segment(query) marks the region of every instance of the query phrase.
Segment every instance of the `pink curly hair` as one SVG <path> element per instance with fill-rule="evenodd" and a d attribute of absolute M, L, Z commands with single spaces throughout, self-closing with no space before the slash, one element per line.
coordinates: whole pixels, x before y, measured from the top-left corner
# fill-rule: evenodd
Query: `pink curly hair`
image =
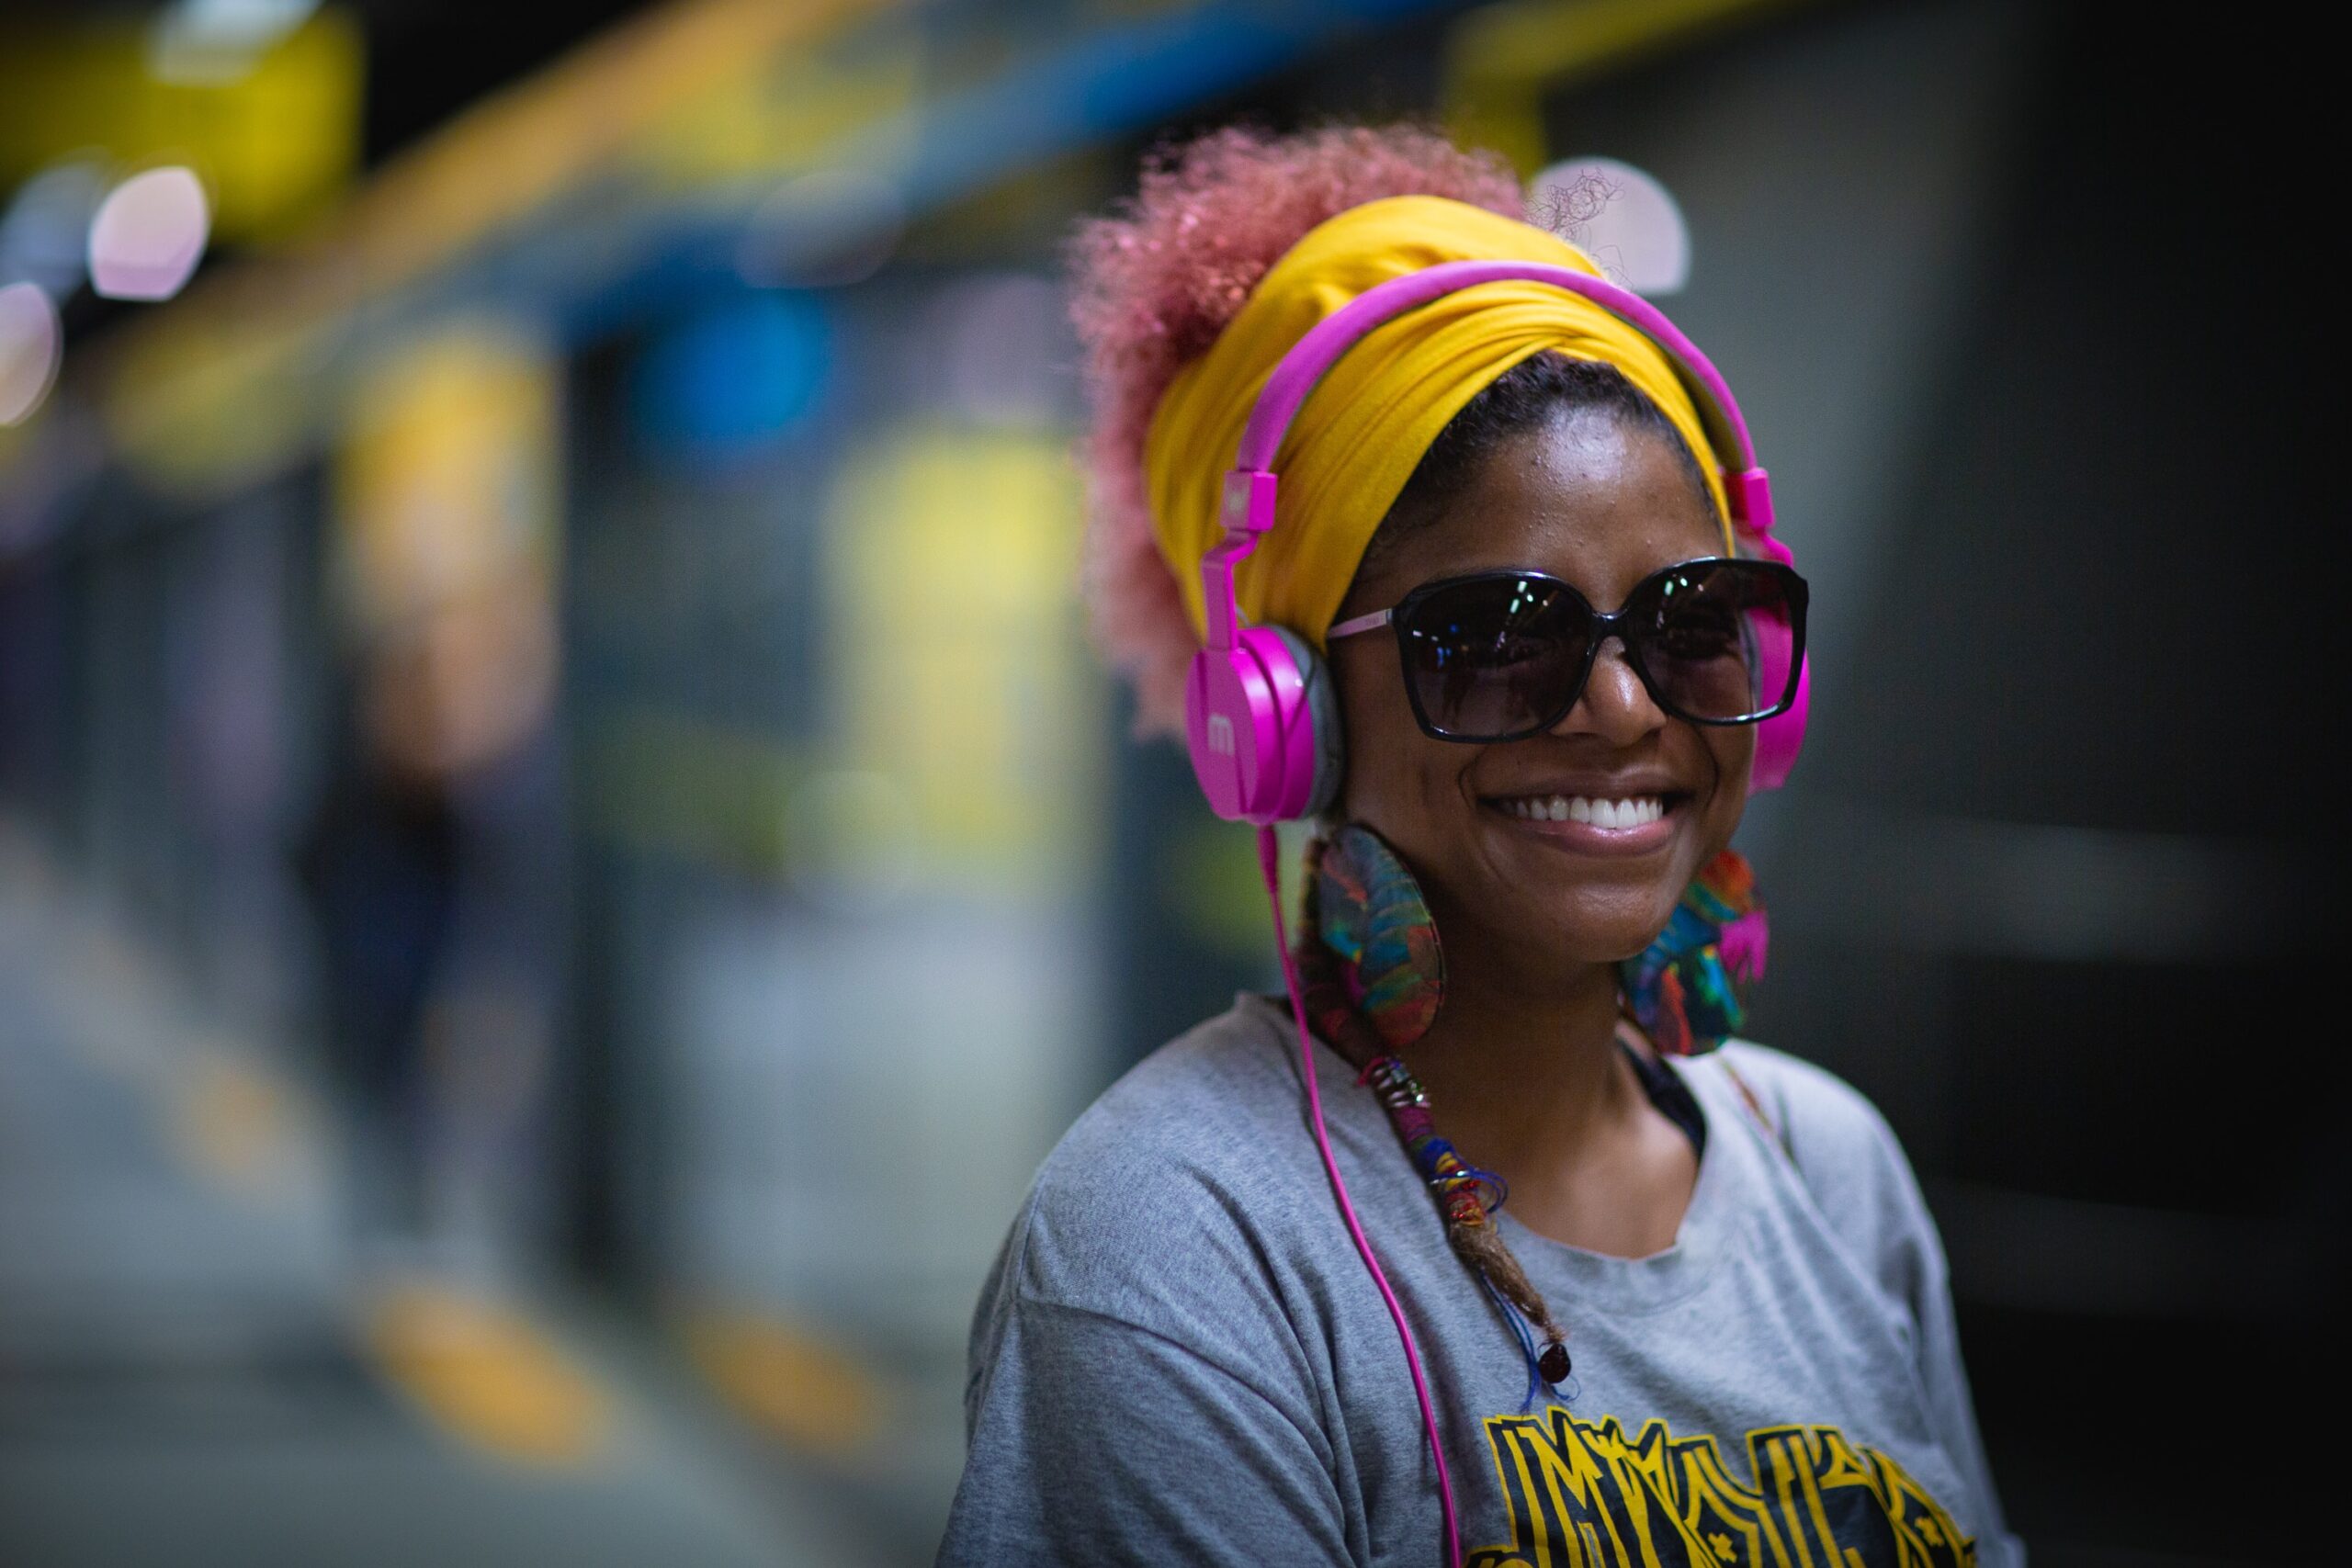
<path fill-rule="evenodd" d="M 1236 127 L 1218 130 L 1148 159 L 1136 197 L 1113 216 L 1082 220 L 1069 244 L 1073 318 L 1081 344 L 1093 423 L 1080 453 L 1091 492 L 1083 584 L 1095 643 L 1136 690 L 1138 735 L 1181 731 L 1185 672 L 1197 645 L 1174 578 L 1158 549 L 1149 514 L 1143 466 L 1145 442 L 1157 404 L 1182 366 L 1206 351 L 1272 265 L 1312 228 L 1348 208 L 1398 194 L 1443 196 L 1516 218 L 1525 214 L 1521 183 L 1498 155 L 1463 151 L 1431 130 L 1410 126 L 1338 126 L 1282 137 Z"/>

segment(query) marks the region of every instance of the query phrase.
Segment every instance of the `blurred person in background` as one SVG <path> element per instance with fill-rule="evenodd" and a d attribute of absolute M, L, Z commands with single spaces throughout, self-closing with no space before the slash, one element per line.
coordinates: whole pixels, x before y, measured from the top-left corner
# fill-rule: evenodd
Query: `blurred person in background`
<path fill-rule="evenodd" d="M 1269 1562 L 1474 1562 L 1962 1563 L 2018 1563 L 1978 1438 L 1938 1235 L 1892 1132 L 1859 1092 L 1793 1056 L 1740 1041 L 1732 977 L 1761 971 L 1761 906 L 1731 841 L 1752 782 L 1784 773 L 1801 720 L 1804 583 L 1787 566 L 1726 391 L 1629 320 L 1642 306 L 1525 278 L 1449 291 L 1361 333 L 1313 385 L 1279 446 L 1280 510 L 1233 578 L 1251 659 L 1295 661 L 1319 742 L 1315 787 L 1250 818 L 1314 816 L 1286 1000 L 1251 995 L 1152 1055 L 1097 1101 L 1044 1165 L 978 1303 L 967 1391 L 968 1459 L 940 1557 L 944 1563 Z M 1177 731 L 1219 607 L 1202 565 L 1234 522 L 1222 485 L 1261 392 L 1309 329 L 1378 286 L 1453 261 L 1531 263 L 1597 276 L 1587 256 L 1525 216 L 1524 194 L 1502 164 L 1416 130 L 1339 128 L 1283 139 L 1219 131 L 1148 167 L 1134 204 L 1078 235 L 1075 314 L 1091 357 L 1091 591 L 1100 638 L 1136 685 L 1146 726 Z M 1234 740 L 1195 712 L 1192 740 L 1204 783 Z M 1779 626 L 1778 669 L 1756 628 Z"/>
<path fill-rule="evenodd" d="M 517 1216 L 491 1213 L 544 1072 L 554 983 L 553 935 L 535 915 L 557 851 L 545 807 L 553 773 L 546 716 L 554 673 L 553 629 L 543 585 L 521 573 L 473 588 L 373 635 L 357 657 L 353 733 L 339 752 L 300 848 L 300 873 L 314 910 L 333 1062 L 356 1132 L 352 1201 L 364 1242 L 393 1263 L 485 1266 Z"/>

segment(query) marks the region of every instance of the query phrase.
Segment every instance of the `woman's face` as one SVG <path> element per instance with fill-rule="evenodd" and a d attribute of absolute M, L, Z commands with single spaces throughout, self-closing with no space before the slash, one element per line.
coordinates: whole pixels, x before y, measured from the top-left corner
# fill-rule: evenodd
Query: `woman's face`
<path fill-rule="evenodd" d="M 1515 741 L 1470 745 L 1430 739 L 1418 728 L 1404 687 L 1393 633 L 1383 630 L 1334 642 L 1330 657 L 1345 728 L 1348 772 L 1340 808 L 1394 845 L 1422 885 L 1447 945 L 1459 954 L 1465 941 L 1512 973 L 1535 978 L 1637 954 L 1656 937 L 1695 872 L 1727 845 L 1744 807 L 1755 741 L 1749 728 L 1698 727 L 1659 710 L 1613 638 L 1603 645 L 1576 706 L 1550 731 Z M 1342 619 L 1388 607 L 1422 582 L 1494 569 L 1539 570 L 1574 585 L 1597 610 L 1615 610 L 1642 578 L 1674 562 L 1722 553 L 1720 528 L 1664 433 L 1634 428 L 1606 411 L 1575 411 L 1496 446 L 1441 516 L 1365 563 L 1338 615 Z M 1658 823 L 1613 830 L 1571 820 L 1533 820 L 1512 807 L 1576 798 L 1663 805 Z"/>

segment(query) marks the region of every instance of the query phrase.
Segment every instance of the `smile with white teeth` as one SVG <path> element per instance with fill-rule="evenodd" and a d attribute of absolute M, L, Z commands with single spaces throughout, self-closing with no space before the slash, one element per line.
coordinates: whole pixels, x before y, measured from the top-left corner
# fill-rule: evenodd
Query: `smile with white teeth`
<path fill-rule="evenodd" d="M 1653 795 L 1616 799 L 1557 795 L 1510 797 L 1497 803 L 1508 814 L 1528 820 L 1575 821 L 1609 829 L 1636 828 L 1659 819 L 1666 813 L 1663 797 Z"/>

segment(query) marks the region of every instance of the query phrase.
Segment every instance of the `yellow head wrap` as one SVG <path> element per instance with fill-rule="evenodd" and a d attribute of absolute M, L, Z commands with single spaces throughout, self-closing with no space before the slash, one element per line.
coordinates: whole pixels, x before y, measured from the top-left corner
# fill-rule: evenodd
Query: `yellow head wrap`
<path fill-rule="evenodd" d="M 1523 359 L 1545 349 L 1616 367 L 1675 426 L 1697 460 L 1720 518 L 1727 516 L 1719 469 L 1697 410 L 1668 358 L 1648 338 L 1594 302 L 1539 282 L 1505 281 L 1460 289 L 1385 322 L 1348 350 L 1307 398 L 1280 446 L 1278 521 L 1238 574 L 1238 604 L 1250 623 L 1282 625 L 1306 635 L 1318 649 L 1371 537 L 1435 436 L 1476 393 Z M 1524 260 L 1599 272 L 1584 254 L 1544 230 L 1453 199 L 1408 195 L 1370 202 L 1335 215 L 1308 232 L 1272 266 L 1205 355 L 1181 369 L 1156 410 L 1145 453 L 1148 492 L 1159 549 L 1179 580 L 1196 637 L 1205 633 L 1199 564 L 1220 536 L 1221 485 L 1257 397 L 1283 356 L 1315 324 L 1376 285 L 1437 264 L 1465 260 Z"/>

